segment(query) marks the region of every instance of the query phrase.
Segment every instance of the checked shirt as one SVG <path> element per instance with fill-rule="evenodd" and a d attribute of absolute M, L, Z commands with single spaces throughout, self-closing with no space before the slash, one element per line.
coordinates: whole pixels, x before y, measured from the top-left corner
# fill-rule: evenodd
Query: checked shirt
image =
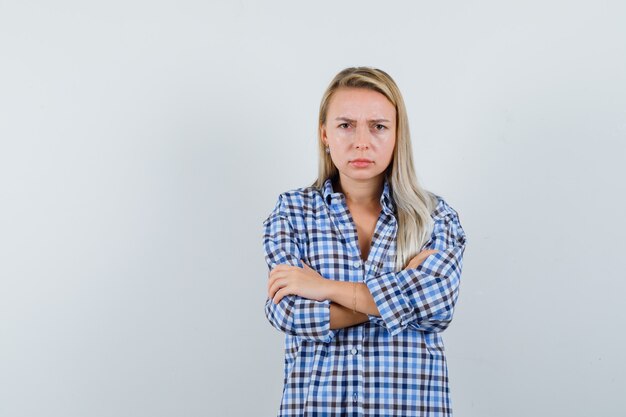
<path fill-rule="evenodd" d="M 347 328 L 330 330 L 329 300 L 317 301 L 287 294 L 277 305 L 268 297 L 265 304 L 265 314 L 271 325 L 285 334 L 284 385 L 278 416 L 418 416 L 439 417 L 452 415 L 447 366 L 441 333 L 450 323 L 458 296 L 466 238 L 456 211 L 439 196 L 437 208 L 430 214 L 434 221 L 434 229 L 430 239 L 422 248 L 440 250 L 425 259 L 417 268 L 395 272 L 395 260 L 397 221 L 389 183 L 386 178 L 380 200 L 382 209 L 377 221 L 367 261 L 362 262 L 356 229 L 343 194 L 334 191 L 330 177 L 321 190 L 312 186 L 290 190 L 279 195 L 276 206 L 264 222 L 263 246 L 269 271 L 280 263 L 302 267 L 301 259 L 325 278 L 353 282 L 364 282 L 372 294 L 381 316 L 368 315 L 369 321 Z"/>

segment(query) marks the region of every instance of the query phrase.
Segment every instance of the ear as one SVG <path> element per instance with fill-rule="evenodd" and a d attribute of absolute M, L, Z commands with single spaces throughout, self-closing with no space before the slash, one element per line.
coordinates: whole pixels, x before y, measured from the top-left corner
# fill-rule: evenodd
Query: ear
<path fill-rule="evenodd" d="M 320 129 L 320 135 L 324 146 L 328 146 L 326 130 L 326 127 L 323 125 L 321 125 L 319 129 Z"/>

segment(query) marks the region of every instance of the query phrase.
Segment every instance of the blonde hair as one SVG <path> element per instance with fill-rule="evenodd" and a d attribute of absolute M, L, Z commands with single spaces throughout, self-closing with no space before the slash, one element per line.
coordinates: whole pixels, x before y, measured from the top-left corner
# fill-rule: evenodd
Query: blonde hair
<path fill-rule="evenodd" d="M 421 187 L 415 174 L 407 114 L 403 98 L 395 82 L 387 73 L 379 69 L 368 67 L 350 67 L 339 72 L 330 83 L 322 98 L 319 111 L 318 138 L 319 164 L 318 177 L 312 186 L 321 190 L 326 179 L 336 177 L 339 173 L 330 156 L 325 150 L 325 145 L 322 140 L 322 128 L 325 124 L 329 104 L 334 92 L 341 88 L 362 88 L 376 91 L 384 95 L 396 108 L 396 141 L 391 162 L 384 173 L 390 184 L 391 194 L 396 206 L 397 231 L 396 240 L 396 271 L 402 270 L 430 238 L 433 227 L 433 221 L 430 215 L 437 205 L 437 196 Z"/>

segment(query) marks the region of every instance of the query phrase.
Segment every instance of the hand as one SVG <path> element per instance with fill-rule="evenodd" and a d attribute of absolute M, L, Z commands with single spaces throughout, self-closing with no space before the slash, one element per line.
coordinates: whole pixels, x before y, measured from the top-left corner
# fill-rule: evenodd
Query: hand
<path fill-rule="evenodd" d="M 269 274 L 268 289 L 268 297 L 273 299 L 274 304 L 278 304 L 283 297 L 290 294 L 318 301 L 322 301 L 326 299 L 326 285 L 328 280 L 319 274 L 302 261 L 303 268 L 286 264 L 277 265 Z"/>
<path fill-rule="evenodd" d="M 411 269 L 416 268 L 429 256 L 439 251 L 437 250 L 430 249 L 428 250 L 424 250 L 410 260 L 408 264 L 404 269 Z"/>

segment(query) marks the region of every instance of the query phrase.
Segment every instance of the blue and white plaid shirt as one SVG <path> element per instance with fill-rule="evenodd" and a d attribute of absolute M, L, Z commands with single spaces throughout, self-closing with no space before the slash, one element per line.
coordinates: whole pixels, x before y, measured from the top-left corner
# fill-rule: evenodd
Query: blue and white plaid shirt
<path fill-rule="evenodd" d="M 276 306 L 269 297 L 265 304 L 265 314 L 272 326 L 285 333 L 284 387 L 278 416 L 452 416 L 444 346 L 440 334 L 450 324 L 458 294 L 466 239 L 456 211 L 438 195 L 438 204 L 431 216 L 434 220 L 434 228 L 431 238 L 421 249 L 439 249 L 416 268 L 395 272 L 396 230 L 395 204 L 390 194 L 390 184 L 385 180 L 381 201 L 382 211 L 378 219 L 367 261 L 362 263 L 356 229 L 342 193 L 334 192 L 330 178 L 325 181 L 322 191 L 311 186 L 281 193 L 274 209 L 263 223 L 265 256 L 270 272 L 277 264 L 288 264 L 302 267 L 301 259 L 325 278 L 343 281 L 365 282 L 372 294 L 381 316 L 369 315 L 369 321 L 349 328 L 330 330 L 329 300 L 317 301 L 287 294 Z"/>

